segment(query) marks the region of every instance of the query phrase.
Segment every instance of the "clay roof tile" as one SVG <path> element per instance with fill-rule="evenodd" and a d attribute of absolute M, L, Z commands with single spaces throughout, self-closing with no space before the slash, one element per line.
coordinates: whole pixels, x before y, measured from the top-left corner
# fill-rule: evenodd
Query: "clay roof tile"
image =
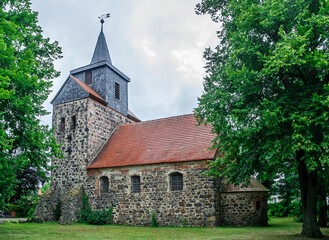
<path fill-rule="evenodd" d="M 88 167 L 88 169 L 97 168 L 102 168 L 126 166 L 151 164 L 188 161 L 213 159 L 216 151 L 207 149 L 212 145 L 211 142 L 215 136 L 210 133 L 212 127 L 198 126 L 194 114 L 186 115 L 149 121 L 130 124 L 120 125 L 112 135 L 92 163 Z"/>
<path fill-rule="evenodd" d="M 71 78 L 79 84 L 86 92 L 90 94 L 89 96 L 93 99 L 101 103 L 106 106 L 107 104 L 107 102 L 100 96 L 90 87 L 85 83 L 81 81 L 72 75 L 70 75 L 70 79 Z"/>

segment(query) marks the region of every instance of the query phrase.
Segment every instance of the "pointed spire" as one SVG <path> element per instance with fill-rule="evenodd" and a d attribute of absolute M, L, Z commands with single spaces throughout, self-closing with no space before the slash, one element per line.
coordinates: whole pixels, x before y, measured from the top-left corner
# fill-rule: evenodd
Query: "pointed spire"
<path fill-rule="evenodd" d="M 94 52 L 91 62 L 91 64 L 94 63 L 106 60 L 107 61 L 111 64 L 112 64 L 109 52 L 106 41 L 103 31 L 103 25 L 104 21 L 102 18 L 101 23 L 101 31 L 98 38 Z"/>

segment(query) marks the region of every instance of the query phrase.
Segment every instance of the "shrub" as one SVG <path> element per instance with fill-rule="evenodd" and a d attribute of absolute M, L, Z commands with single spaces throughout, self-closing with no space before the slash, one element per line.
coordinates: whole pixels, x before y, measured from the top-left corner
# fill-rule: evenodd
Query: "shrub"
<path fill-rule="evenodd" d="M 302 207 L 300 202 L 296 201 L 295 202 L 291 202 L 288 206 L 284 206 L 281 202 L 268 204 L 268 214 L 269 216 L 273 216 L 284 217 L 284 216 L 297 217 L 297 221 L 300 221 L 302 218 Z"/>
<path fill-rule="evenodd" d="M 43 195 L 50 187 L 51 185 L 51 182 L 47 182 L 49 183 L 44 184 L 40 190 Z"/>
<path fill-rule="evenodd" d="M 33 206 L 28 212 L 27 222 L 32 222 L 34 217 L 35 207 L 37 206 Z"/>
<path fill-rule="evenodd" d="M 90 206 L 88 202 L 88 197 L 83 190 L 82 198 L 83 196 L 82 202 L 82 206 L 80 212 L 80 222 L 86 223 L 94 225 L 100 225 L 111 224 L 112 222 L 113 208 L 113 203 L 112 206 L 107 210 L 105 209 L 93 211 Z"/>
<path fill-rule="evenodd" d="M 87 223 L 94 225 L 101 225 L 110 224 L 112 220 L 112 213 L 113 207 L 109 208 L 111 209 L 105 210 L 105 209 L 97 211 L 92 211 L 92 210 L 88 213 L 87 218 Z"/>
<path fill-rule="evenodd" d="M 152 227 L 158 227 L 158 223 L 157 223 L 155 211 L 153 209 L 152 216 Z"/>
<path fill-rule="evenodd" d="M 183 227 L 186 227 L 188 224 L 188 222 L 186 218 L 183 218 L 182 223 Z"/>
<path fill-rule="evenodd" d="M 88 197 L 83 190 L 82 195 L 82 206 L 80 212 L 80 222 L 84 223 L 88 223 L 87 219 L 90 213 L 91 210 L 92 212 L 90 205 L 89 207 Z"/>

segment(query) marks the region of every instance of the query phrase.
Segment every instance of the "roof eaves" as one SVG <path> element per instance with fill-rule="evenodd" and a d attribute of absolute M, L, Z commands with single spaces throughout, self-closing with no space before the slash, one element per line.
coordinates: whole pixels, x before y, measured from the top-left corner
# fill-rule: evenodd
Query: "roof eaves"
<path fill-rule="evenodd" d="M 51 101 L 50 103 L 53 104 L 53 103 L 57 97 L 64 87 L 67 82 L 70 78 L 70 76 L 68 76 L 64 83 L 63 83 L 61 87 L 55 96 Z"/>
<path fill-rule="evenodd" d="M 122 77 L 128 82 L 130 82 L 130 78 L 123 73 L 109 62 L 105 60 L 96 63 L 92 63 L 88 65 L 75 69 L 71 70 L 70 73 L 71 74 L 75 74 L 79 73 L 96 68 L 101 67 L 105 65 L 107 66 L 115 72 Z"/>
<path fill-rule="evenodd" d="M 211 161 L 212 160 L 208 158 L 200 159 L 192 159 L 182 160 L 166 161 L 162 161 L 149 163 L 133 164 L 125 164 L 119 165 L 107 166 L 95 167 L 91 165 L 96 165 L 97 160 L 97 156 L 87 167 L 87 169 L 92 169 L 109 168 L 126 167 L 138 166 L 145 165 L 154 165 L 158 164 L 173 163 L 189 162 L 196 161 L 203 161 L 207 160 Z M 104 145 L 103 148 L 105 145 L 104 143 Z"/>

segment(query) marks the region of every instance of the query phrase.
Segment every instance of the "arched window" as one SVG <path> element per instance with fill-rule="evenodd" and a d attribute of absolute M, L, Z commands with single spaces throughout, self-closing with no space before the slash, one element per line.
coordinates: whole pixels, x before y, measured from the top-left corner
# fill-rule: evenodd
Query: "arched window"
<path fill-rule="evenodd" d="M 140 177 L 138 176 L 133 176 L 132 175 L 131 180 L 132 193 L 139 193 L 141 191 L 140 186 Z"/>
<path fill-rule="evenodd" d="M 64 132 L 65 130 L 65 119 L 66 118 L 62 117 L 60 122 L 60 126 L 59 130 L 60 132 Z"/>
<path fill-rule="evenodd" d="M 100 192 L 103 193 L 107 193 L 109 190 L 109 182 L 108 177 L 104 176 L 103 175 L 100 179 Z"/>
<path fill-rule="evenodd" d="M 180 173 L 176 172 L 170 175 L 170 185 L 171 191 L 179 190 L 183 190 L 183 175 Z"/>

